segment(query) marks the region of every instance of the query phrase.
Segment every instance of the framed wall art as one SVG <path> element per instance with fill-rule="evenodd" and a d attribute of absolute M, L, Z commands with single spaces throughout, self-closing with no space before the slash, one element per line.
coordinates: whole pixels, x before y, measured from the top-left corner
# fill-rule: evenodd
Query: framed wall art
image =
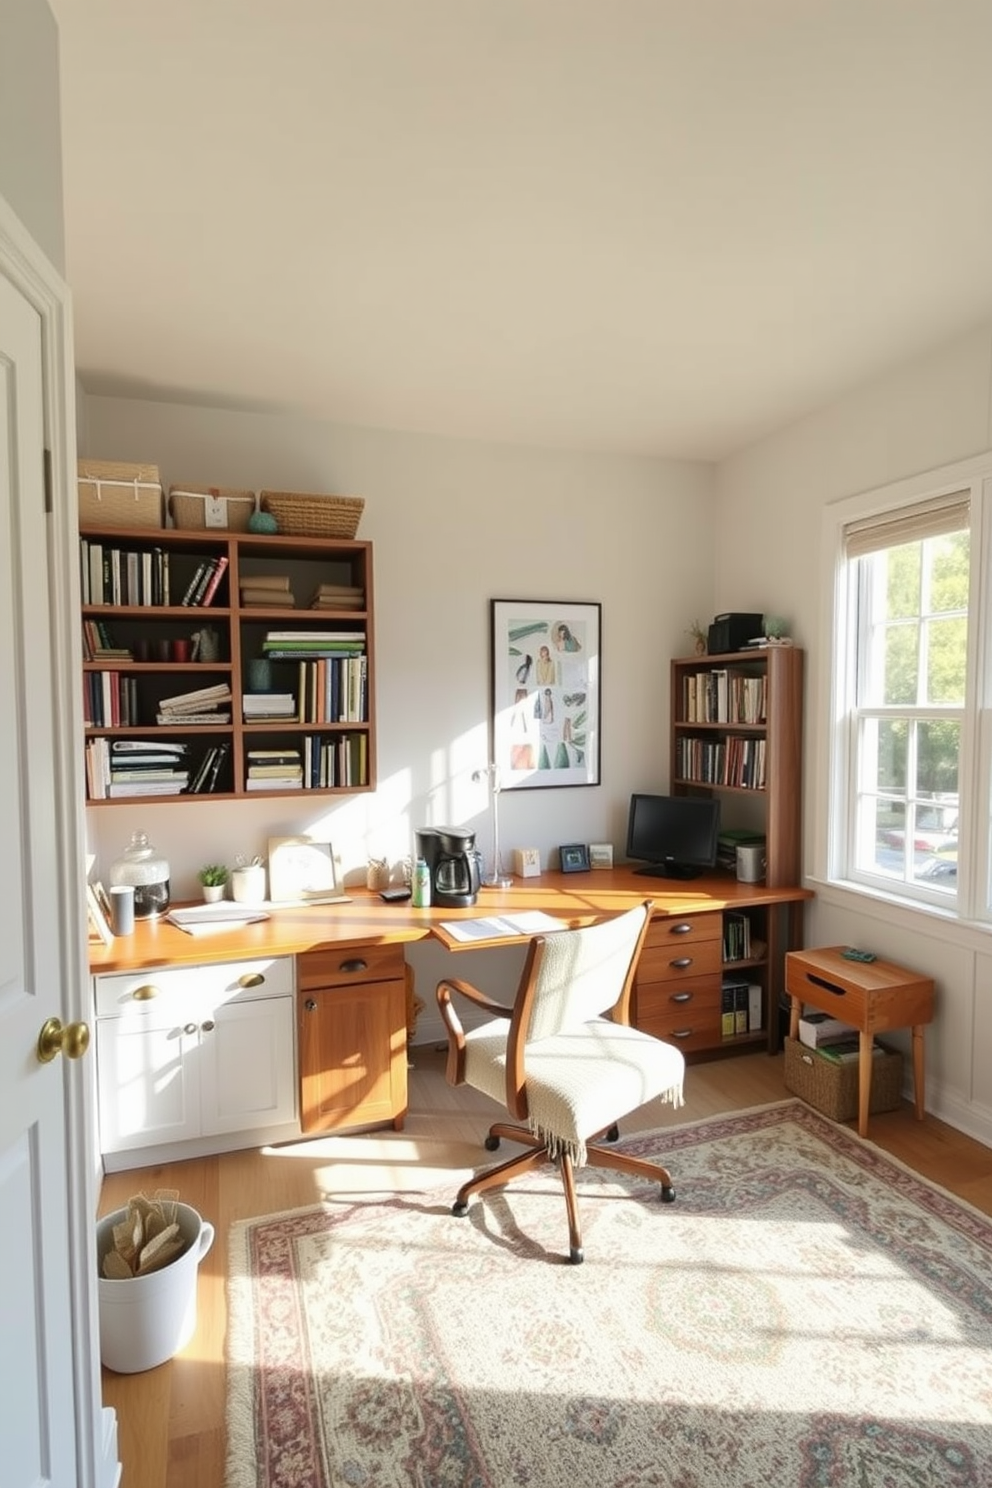
<path fill-rule="evenodd" d="M 597 603 L 493 599 L 491 605 L 492 755 L 502 789 L 592 786 L 600 784 L 600 734 L 602 662 L 601 604 Z"/>

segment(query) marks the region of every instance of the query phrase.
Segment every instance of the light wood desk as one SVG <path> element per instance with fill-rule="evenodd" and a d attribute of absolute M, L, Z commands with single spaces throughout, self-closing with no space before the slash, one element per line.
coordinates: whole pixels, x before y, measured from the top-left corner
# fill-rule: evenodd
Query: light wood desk
<path fill-rule="evenodd" d="M 635 988 L 634 1020 L 683 1047 L 689 1060 L 733 1052 L 744 1046 L 779 1048 L 778 1003 L 785 951 L 802 943 L 802 909 L 811 892 L 800 888 L 769 889 L 720 875 L 676 883 L 620 869 L 515 880 L 509 890 L 483 888 L 474 907 L 414 909 L 407 903 L 386 903 L 364 887 L 346 888 L 350 903 L 272 910 L 268 918 L 221 934 L 189 935 L 166 921 L 139 921 L 133 934 L 89 951 L 95 996 L 103 1153 L 108 1156 L 107 1131 L 113 1129 L 117 1164 L 148 1159 L 148 1149 L 161 1142 L 174 1157 L 291 1138 L 297 1111 L 296 1135 L 386 1123 L 401 1128 L 407 1110 L 407 946 L 430 939 L 457 953 L 527 942 L 527 935 L 462 942 L 451 936 L 444 923 L 540 910 L 571 928 L 591 923 L 651 899 L 653 920 Z M 723 915 L 736 909 L 752 915 L 761 947 L 743 966 L 762 987 L 765 1011 L 761 1029 L 722 1038 L 720 1017 Z M 138 1126 L 116 1122 L 115 1091 L 140 1087 Z M 262 1095 L 271 1065 L 265 1046 L 283 1051 L 270 1096 Z"/>

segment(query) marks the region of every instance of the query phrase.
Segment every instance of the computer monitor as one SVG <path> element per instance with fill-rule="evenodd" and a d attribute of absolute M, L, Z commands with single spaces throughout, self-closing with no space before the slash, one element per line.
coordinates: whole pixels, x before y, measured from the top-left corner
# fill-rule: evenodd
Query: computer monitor
<path fill-rule="evenodd" d="M 629 859 L 645 863 L 634 872 L 650 876 L 684 879 L 691 878 L 716 867 L 720 816 L 720 800 L 698 797 L 679 797 L 636 793 L 631 796 L 626 854 Z"/>

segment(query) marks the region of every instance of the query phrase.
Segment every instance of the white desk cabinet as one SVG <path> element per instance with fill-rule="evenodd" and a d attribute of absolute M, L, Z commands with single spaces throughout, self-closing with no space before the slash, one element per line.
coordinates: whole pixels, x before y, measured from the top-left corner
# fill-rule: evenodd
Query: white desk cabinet
<path fill-rule="evenodd" d="M 97 1072 L 101 1151 L 108 1171 L 139 1165 L 147 1158 L 158 1160 L 200 1155 L 299 1134 L 294 1029 L 294 959 L 287 956 L 95 977 Z"/>

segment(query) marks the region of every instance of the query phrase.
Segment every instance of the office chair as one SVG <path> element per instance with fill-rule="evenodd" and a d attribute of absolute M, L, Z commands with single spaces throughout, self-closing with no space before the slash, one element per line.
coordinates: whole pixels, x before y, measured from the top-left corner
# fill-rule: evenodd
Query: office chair
<path fill-rule="evenodd" d="M 629 1026 L 629 1006 L 635 970 L 650 920 L 650 900 L 632 910 L 596 925 L 535 937 L 530 943 L 513 1006 L 502 1006 L 467 982 L 446 977 L 437 984 L 437 1001 L 449 1036 L 446 1077 L 452 1085 L 465 1083 L 499 1101 L 521 1125 L 497 1122 L 490 1129 L 485 1149 L 495 1151 L 504 1137 L 529 1149 L 470 1180 L 459 1190 L 451 1213 L 465 1215 L 470 1197 L 506 1183 L 546 1161 L 559 1165 L 568 1213 L 570 1261 L 578 1265 L 583 1259 L 573 1170 L 589 1163 L 660 1182 L 662 1202 L 672 1202 L 676 1194 L 666 1167 L 610 1149 L 598 1140 L 616 1141 L 619 1119 L 656 1098 L 681 1106 L 685 1061 L 679 1049 Z M 480 1026 L 465 1032 L 451 1000 L 455 993 L 492 1016 Z"/>

